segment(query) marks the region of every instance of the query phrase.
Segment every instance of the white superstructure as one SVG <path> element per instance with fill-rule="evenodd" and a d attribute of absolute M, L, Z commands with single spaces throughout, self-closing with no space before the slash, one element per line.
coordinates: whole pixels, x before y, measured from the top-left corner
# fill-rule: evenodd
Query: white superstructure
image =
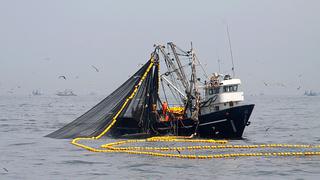
<path fill-rule="evenodd" d="M 238 106 L 240 102 L 244 101 L 244 97 L 243 92 L 238 89 L 240 89 L 241 81 L 240 79 L 233 79 L 228 75 L 223 75 L 215 73 L 214 73 L 209 80 L 209 82 L 206 82 L 204 88 L 204 97 L 202 100 L 201 114 L 206 114 L 217 111 L 226 109 L 231 108 L 235 106 Z"/>

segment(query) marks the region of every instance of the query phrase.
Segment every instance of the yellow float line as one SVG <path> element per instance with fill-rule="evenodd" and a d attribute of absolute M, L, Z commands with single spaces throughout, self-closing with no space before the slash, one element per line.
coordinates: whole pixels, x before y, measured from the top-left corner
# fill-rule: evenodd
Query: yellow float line
<path fill-rule="evenodd" d="M 308 149 L 313 148 L 320 148 L 320 145 L 305 145 L 275 144 L 249 145 L 230 145 L 208 146 L 199 146 L 177 147 L 114 147 L 116 146 L 134 143 L 149 142 L 175 142 L 208 143 L 213 143 L 224 144 L 228 141 L 222 140 L 211 140 L 195 139 L 191 139 L 183 137 L 158 137 L 145 139 L 135 140 L 127 140 L 109 143 L 101 146 L 101 148 L 105 148 L 107 149 L 85 148 L 90 151 L 95 152 L 123 153 L 129 154 L 144 155 L 160 157 L 164 157 L 186 159 L 203 159 L 224 158 L 247 157 L 257 157 L 288 156 L 320 156 L 320 151 L 316 151 L 314 152 L 310 151 L 306 152 L 270 152 L 248 153 L 233 153 L 219 154 L 201 155 L 197 155 L 193 154 L 189 155 L 178 154 L 162 153 L 161 151 L 184 151 L 197 150 L 220 149 L 238 149 L 277 148 L 304 148 Z M 153 151 L 158 151 L 160 152 L 151 152 Z"/>

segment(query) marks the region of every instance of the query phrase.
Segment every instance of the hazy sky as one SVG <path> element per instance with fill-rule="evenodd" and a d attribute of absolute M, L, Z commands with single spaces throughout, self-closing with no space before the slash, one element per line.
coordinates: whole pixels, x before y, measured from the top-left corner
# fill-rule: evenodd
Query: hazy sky
<path fill-rule="evenodd" d="M 222 61 L 222 72 L 230 72 L 231 64 L 226 33 L 226 23 L 229 24 L 235 62 L 236 74 L 243 82 L 243 87 L 246 94 L 257 94 L 261 93 L 270 94 L 298 94 L 310 89 L 320 91 L 320 83 L 318 70 L 320 66 L 320 0 L 236 0 L 220 1 L 210 0 L 206 1 L 168 0 L 155 1 L 149 0 L 113 0 L 0 0 L 0 94 L 7 94 L 9 90 L 17 94 L 30 94 L 33 89 L 40 89 L 45 93 L 50 94 L 67 88 L 73 89 L 75 93 L 84 94 L 94 92 L 107 95 L 139 68 L 138 64 L 146 62 L 153 49 L 153 44 L 172 41 L 184 48 L 188 47 L 192 40 L 200 59 L 206 66 L 207 72 L 214 72 L 218 70 L 218 56 Z M 67 81 L 57 78 L 61 75 L 66 75 Z M 98 67 L 101 72 L 95 72 L 91 65 Z M 263 82 L 267 82 L 269 86 L 265 86 Z M 301 89 L 297 90 L 300 85 Z"/>

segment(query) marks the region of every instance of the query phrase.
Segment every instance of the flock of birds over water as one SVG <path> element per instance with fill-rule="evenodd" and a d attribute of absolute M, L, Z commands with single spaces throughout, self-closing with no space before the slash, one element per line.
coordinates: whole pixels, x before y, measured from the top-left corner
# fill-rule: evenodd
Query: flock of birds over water
<path fill-rule="evenodd" d="M 289 86 L 284 83 L 280 82 L 274 82 L 262 81 L 264 87 L 267 88 L 289 88 Z M 320 95 L 320 92 L 318 93 L 311 90 L 305 90 L 304 93 L 305 96 L 316 96 Z M 23 88 L 19 85 L 13 88 L 9 88 L 11 89 L 7 91 L 7 94 L 15 94 L 15 90 Z M 64 74 L 60 75 L 56 78 L 63 80 L 69 80 L 69 77 L 66 75 L 62 75 Z M 92 68 L 95 72 L 99 73 L 100 71 L 100 69 L 93 65 L 91 65 L 90 68 Z M 43 93 L 38 90 L 33 90 L 32 94 L 35 95 L 43 95 L 41 94 Z M 302 85 L 298 85 L 295 87 L 297 91 L 300 91 L 305 88 L 302 87 Z M 301 78 L 304 76 L 301 74 L 298 75 L 298 80 L 302 83 Z M 48 61 L 52 59 L 48 57 L 46 58 L 44 58 L 44 60 Z M 144 66 L 142 65 L 144 64 L 140 63 L 139 62 L 138 67 Z M 79 79 L 79 76 L 75 76 L 75 79 Z M 0 89 L 2 85 L 0 81 Z M 260 95 L 264 95 L 264 93 L 260 93 Z M 292 87 L 290 84 L 290 88 L 292 89 Z M 89 93 L 92 94 L 96 94 L 94 93 Z M 72 91 L 71 89 L 70 91 Z"/>
<path fill-rule="evenodd" d="M 284 83 L 278 82 L 275 83 L 267 82 L 264 81 L 263 83 L 265 87 L 280 87 L 285 88 L 289 87 Z M 305 90 L 304 93 L 305 96 L 316 96 L 320 95 L 320 92 L 318 93 L 311 90 Z M 303 87 L 300 85 L 299 84 L 296 88 L 297 92 L 298 91 L 302 90 Z M 300 75 L 299 73 L 298 78 L 301 82 L 301 79 L 303 75 L 301 74 Z"/>
<path fill-rule="evenodd" d="M 23 88 L 19 85 L 13 88 L 9 88 L 11 89 L 7 91 L 7 94 L 15 94 L 15 90 Z M 63 80 L 68 80 L 69 78 L 65 75 L 60 75 L 56 78 Z M 33 90 L 32 94 L 35 95 L 42 95 L 42 93 L 38 90 Z M 100 72 L 99 68 L 95 67 L 97 66 L 91 65 L 91 68 L 95 70 L 94 71 L 98 73 L 99 72 Z M 51 58 L 46 58 L 43 60 L 45 60 L 49 61 L 50 59 Z M 77 79 L 80 77 L 78 76 L 74 77 Z M 1 85 L 2 85 L 0 81 L 0 87 L 1 89 Z M 72 91 L 71 89 L 70 91 Z"/>

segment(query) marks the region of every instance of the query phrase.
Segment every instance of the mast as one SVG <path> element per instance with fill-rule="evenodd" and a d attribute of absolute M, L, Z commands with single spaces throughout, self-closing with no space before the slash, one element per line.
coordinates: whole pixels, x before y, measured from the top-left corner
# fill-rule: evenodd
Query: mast
<path fill-rule="evenodd" d="M 178 79 L 182 82 L 183 86 L 185 86 L 186 87 L 184 83 L 184 81 L 182 81 L 183 77 L 183 76 L 180 71 L 177 71 L 178 68 L 176 66 L 172 61 L 163 48 L 165 47 L 159 47 L 159 49 L 163 55 L 168 69 L 168 75 L 172 73 L 173 72 L 175 72 L 178 77 Z"/>
<path fill-rule="evenodd" d="M 195 121 L 199 121 L 199 117 L 200 107 L 200 96 L 199 89 L 197 81 L 198 81 L 197 77 L 196 64 L 196 56 L 193 49 L 192 42 L 191 44 L 191 56 L 192 60 L 191 69 L 192 71 L 190 83 L 190 92 L 193 92 L 194 94 L 194 103 L 193 100 L 191 100 L 192 104 L 191 115 L 191 119 L 193 119 Z"/>
<path fill-rule="evenodd" d="M 231 40 L 229 32 L 229 27 L 227 23 L 227 33 L 229 45 L 230 54 L 232 63 L 232 67 L 233 77 L 235 77 L 235 75 L 234 62 L 232 48 L 231 44 Z"/>
<path fill-rule="evenodd" d="M 186 81 L 185 79 L 181 73 L 183 70 L 181 65 L 181 68 L 177 67 L 177 66 L 166 51 L 165 52 L 164 46 L 158 46 L 158 48 L 162 54 L 164 58 L 165 63 L 167 67 L 167 72 L 160 76 L 162 80 L 164 76 L 169 76 L 171 81 L 171 83 L 168 83 L 168 86 L 174 88 L 176 92 L 178 92 L 178 96 L 179 96 L 182 103 L 184 104 L 186 99 L 184 95 L 183 97 L 178 91 L 176 91 L 178 89 L 182 90 L 187 91 L 188 87 L 190 87 L 186 83 L 187 79 Z M 165 81 L 169 81 L 167 78 Z M 179 83 L 176 81 L 180 81 L 180 83 Z M 179 87 L 179 88 L 177 87 L 178 85 Z M 175 77 L 174 75 L 175 73 Z"/>
<path fill-rule="evenodd" d="M 198 79 L 196 66 L 200 66 L 204 70 L 201 64 L 197 57 L 191 43 L 191 50 L 187 52 L 182 51 L 174 44 L 171 42 L 169 42 L 168 45 L 172 53 L 171 55 L 164 50 L 165 46 L 158 46 L 160 51 L 163 55 L 168 71 L 159 77 L 170 87 L 171 89 L 179 95 L 181 99 L 185 106 L 188 117 L 192 119 L 198 123 L 199 118 L 200 108 L 200 101 L 201 99 L 199 89 Z M 184 56 L 188 57 L 190 61 L 187 65 L 190 66 L 191 74 L 189 79 L 186 75 L 187 74 L 181 61 L 179 56 Z M 171 82 L 170 82 L 165 76 L 171 76 Z M 177 50 L 181 51 L 183 55 L 179 54 Z M 204 71 L 206 77 L 207 75 L 205 71 Z M 178 80 L 181 83 L 177 83 Z M 180 88 L 176 87 L 180 85 Z"/>
<path fill-rule="evenodd" d="M 184 71 L 180 60 L 175 48 L 175 45 L 171 42 L 168 43 L 168 44 L 170 47 L 172 51 L 178 66 L 178 69 L 181 75 L 182 80 L 181 78 L 181 80 L 184 87 L 186 88 L 190 85 L 189 84 Z"/>

